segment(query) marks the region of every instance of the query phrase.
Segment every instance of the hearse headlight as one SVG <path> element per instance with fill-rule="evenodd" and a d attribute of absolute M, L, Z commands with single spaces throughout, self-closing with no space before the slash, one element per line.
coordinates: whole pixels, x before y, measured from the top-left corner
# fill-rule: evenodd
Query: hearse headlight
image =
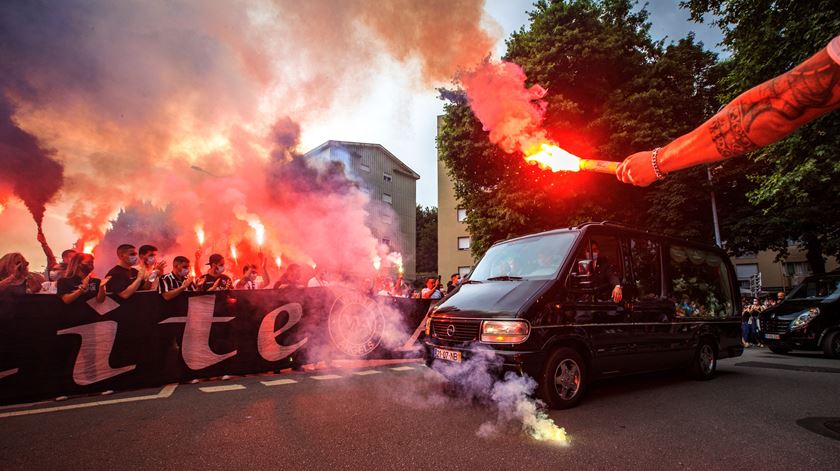
<path fill-rule="evenodd" d="M 803 327 L 820 314 L 819 308 L 809 308 L 811 309 L 802 312 L 791 322 L 790 326 L 790 330 L 794 330 Z"/>
<path fill-rule="evenodd" d="M 427 316 L 425 326 L 425 333 L 426 337 L 430 337 L 431 335 L 431 323 L 432 319 L 431 316 Z"/>
<path fill-rule="evenodd" d="M 522 343 L 528 338 L 530 331 L 530 327 L 528 323 L 524 321 L 483 321 L 481 329 L 481 334 L 480 338 L 481 342 L 490 343 Z"/>

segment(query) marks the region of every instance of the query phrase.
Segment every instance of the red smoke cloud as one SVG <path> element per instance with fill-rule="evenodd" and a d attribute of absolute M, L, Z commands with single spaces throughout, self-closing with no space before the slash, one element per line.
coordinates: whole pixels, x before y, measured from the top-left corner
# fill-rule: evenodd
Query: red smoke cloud
<path fill-rule="evenodd" d="M 100 240 L 119 210 L 142 200 L 161 208 L 170 207 L 173 220 L 180 230 L 174 250 L 190 256 L 197 246 L 193 226 L 202 222 L 207 233 L 206 255 L 215 250 L 225 254 L 231 242 L 242 243 L 247 254 L 254 234 L 248 219 L 256 215 L 266 227 L 265 252 L 303 261 L 322 259 L 342 268 L 357 264 L 368 266 L 378 247 L 365 223 L 367 197 L 335 168 L 307 165 L 298 153 L 299 123 L 315 120 L 338 101 L 352 107 L 360 85 L 378 70 L 381 57 L 388 56 L 419 72 L 417 83 L 438 83 L 485 58 L 495 40 L 483 27 L 483 1 L 283 1 L 218 2 L 210 6 L 199 0 L 179 0 L 165 3 L 70 0 L 54 4 L 9 0 L 0 11 L 0 93 L 16 105 L 1 109 L 0 120 L 28 138 L 26 147 L 12 146 L 11 158 L 26 163 L 27 172 L 0 175 L 0 205 L 13 195 L 24 200 L 36 216 L 55 193 L 55 204 L 46 210 L 60 213 L 75 234 L 85 240 Z M 97 253 L 100 269 L 106 254 Z"/>
<path fill-rule="evenodd" d="M 548 142 L 546 131 L 542 127 L 546 104 L 542 99 L 547 91 L 539 85 L 534 85 L 529 88 L 525 87 L 526 75 L 519 65 L 509 62 L 495 62 L 487 61 L 479 67 L 461 75 L 459 80 L 467 95 L 471 109 L 483 125 L 483 129 L 489 132 L 489 139 L 509 154 L 517 151 L 528 154 L 536 149 L 540 144 Z"/>

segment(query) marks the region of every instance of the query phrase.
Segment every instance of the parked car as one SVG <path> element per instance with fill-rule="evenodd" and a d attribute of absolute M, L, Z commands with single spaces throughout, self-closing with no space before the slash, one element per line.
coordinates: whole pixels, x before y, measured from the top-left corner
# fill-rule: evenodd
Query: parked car
<path fill-rule="evenodd" d="M 794 350 L 821 350 L 829 357 L 840 358 L 840 269 L 828 273 L 807 278 L 798 286 L 780 303 L 762 312 L 759 318 L 763 343 L 776 353 L 784 354 Z"/>
<path fill-rule="evenodd" d="M 463 284 L 435 307 L 427 318 L 425 344 L 427 365 L 462 363 L 489 348 L 502 358 L 503 368 L 530 375 L 538 381 L 537 395 L 552 408 L 569 408 L 579 403 L 589 383 L 599 378 L 685 367 L 698 379 L 713 378 L 718 359 L 742 355 L 740 306 L 735 273 L 727 254 L 715 246 L 667 237 L 608 223 L 588 223 L 576 227 L 545 232 L 496 243 L 485 254 Z"/>

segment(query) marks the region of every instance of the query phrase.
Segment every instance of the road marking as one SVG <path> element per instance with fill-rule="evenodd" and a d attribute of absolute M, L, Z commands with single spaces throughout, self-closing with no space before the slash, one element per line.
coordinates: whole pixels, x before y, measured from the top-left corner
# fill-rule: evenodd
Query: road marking
<path fill-rule="evenodd" d="M 275 386 L 279 385 L 296 384 L 297 382 L 296 380 L 290 379 L 278 379 L 280 380 L 265 381 L 261 381 L 262 384 L 266 386 Z"/>
<path fill-rule="evenodd" d="M 311 376 L 311 378 L 317 380 L 321 381 L 324 380 L 333 380 L 342 378 L 342 376 L 336 375 L 322 375 L 318 376 Z"/>
<path fill-rule="evenodd" d="M 67 410 L 86 408 L 107 405 L 158 399 L 164 399 L 170 397 L 178 385 L 176 384 L 171 384 L 163 387 L 157 394 L 150 395 L 124 398 L 90 402 L 86 403 L 46 408 L 41 408 L 17 411 L 5 413 L 0 413 L 0 418 L 27 415 L 31 415 L 55 412 Z"/>
<path fill-rule="evenodd" d="M 365 371 L 360 371 L 354 372 L 351 374 L 362 376 L 377 374 L 379 374 L 382 372 L 375 370 L 367 370 Z"/>
<path fill-rule="evenodd" d="M 230 384 L 232 385 L 213 386 L 201 387 L 199 388 L 202 392 L 211 393 L 238 390 L 246 389 L 246 387 L 240 384 Z"/>
<path fill-rule="evenodd" d="M 391 370 L 396 371 L 407 371 L 416 369 L 413 367 L 404 366 L 402 367 L 396 367 L 390 368 Z"/>

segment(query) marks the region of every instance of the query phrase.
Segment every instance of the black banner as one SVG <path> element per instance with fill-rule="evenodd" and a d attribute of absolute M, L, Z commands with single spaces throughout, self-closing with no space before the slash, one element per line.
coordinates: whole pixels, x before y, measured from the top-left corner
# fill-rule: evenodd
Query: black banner
<path fill-rule="evenodd" d="M 219 292 L 214 294 L 184 293 L 168 303 L 156 293 L 140 292 L 126 300 L 110 297 L 103 303 L 80 300 L 67 306 L 55 295 L 3 296 L 0 300 L 0 403 L 12 403 L 65 395 L 153 386 L 199 378 L 273 371 L 328 359 L 416 357 L 429 300 L 366 296 L 340 287 Z"/>

